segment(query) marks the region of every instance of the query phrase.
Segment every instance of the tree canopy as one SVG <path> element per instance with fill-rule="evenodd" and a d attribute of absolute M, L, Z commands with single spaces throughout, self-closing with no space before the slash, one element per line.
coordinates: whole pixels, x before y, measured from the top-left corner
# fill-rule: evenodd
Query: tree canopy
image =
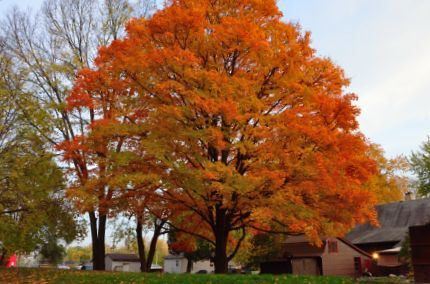
<path fill-rule="evenodd" d="M 23 77 L 12 80 L 22 92 L 15 92 L 14 96 L 21 97 L 23 93 L 33 103 L 21 104 L 26 123 L 39 138 L 50 145 L 50 152 L 58 154 L 56 147 L 62 142 L 66 143 L 85 134 L 88 125 L 92 123 L 93 112 L 69 112 L 66 108 L 66 99 L 75 80 L 78 70 L 87 67 L 93 66 L 93 61 L 99 45 L 105 45 L 124 35 L 124 23 L 132 17 L 148 16 L 155 7 L 155 1 L 151 0 L 130 1 L 126 0 L 44 0 L 40 12 L 24 11 L 17 8 L 12 9 L 0 23 L 0 39 L 17 75 Z M 92 197 L 84 196 L 89 201 L 83 206 L 76 197 L 71 199 L 78 208 L 89 216 L 93 247 L 94 269 L 104 269 L 104 256 L 106 221 L 108 212 L 101 207 L 106 206 L 109 210 L 110 194 L 100 194 Z M 76 154 L 66 163 L 62 162 L 63 173 L 69 181 L 85 184 L 88 172 L 94 175 L 95 171 L 91 171 L 93 166 L 81 155 Z"/>
<path fill-rule="evenodd" d="M 301 32 L 297 25 L 283 22 L 275 1 L 250 0 L 232 1 L 171 0 L 149 19 L 140 18 L 129 21 L 126 37 L 100 49 L 95 68 L 81 70 L 68 100 L 67 110 L 92 114 L 88 130 L 59 146 L 67 160 L 93 165 L 84 181 L 76 184 L 69 194 L 89 203 L 102 193 L 113 197 L 136 188 L 146 188 L 165 203 L 173 213 L 169 224 L 177 230 L 206 240 L 214 246 L 216 272 L 226 272 L 228 260 L 232 258 L 249 231 L 256 230 L 294 234 L 305 233 L 313 243 L 320 244 L 319 235 L 342 235 L 357 223 L 375 219 L 374 205 L 376 200 L 372 192 L 363 185 L 376 173 L 376 162 L 367 155 L 369 147 L 355 120 L 360 111 L 352 104 L 357 96 L 343 92 L 349 82 L 341 69 L 326 58 L 318 57 L 310 46 L 310 34 Z"/>
<path fill-rule="evenodd" d="M 29 112 L 33 109 L 32 115 L 38 116 L 42 111 L 37 111 L 37 105 L 23 89 L 23 74 L 16 69 L 11 58 L 1 45 L 0 54 L 0 171 L 0 248 L 2 256 L 15 253 L 28 253 L 38 249 L 50 242 L 60 239 L 68 243 L 84 234 L 84 229 L 77 219 L 77 213 L 64 198 L 64 191 L 65 185 L 62 171 L 55 162 L 54 157 L 47 144 L 40 138 L 26 119 Z"/>

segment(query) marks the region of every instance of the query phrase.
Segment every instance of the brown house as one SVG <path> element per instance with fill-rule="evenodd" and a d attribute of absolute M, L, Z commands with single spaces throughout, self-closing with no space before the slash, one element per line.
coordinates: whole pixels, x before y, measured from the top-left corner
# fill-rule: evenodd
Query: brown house
<path fill-rule="evenodd" d="M 320 248 L 310 244 L 305 236 L 290 236 L 285 242 L 284 256 L 282 261 L 274 261 L 261 264 L 261 273 L 288 273 L 308 275 L 331 275 L 358 276 L 371 267 L 371 255 L 355 246 L 347 240 L 340 238 L 322 238 L 323 244 Z"/>
<path fill-rule="evenodd" d="M 391 273 L 398 274 L 404 274 L 407 270 L 407 265 L 403 263 L 399 256 L 400 249 L 403 241 L 408 233 L 408 228 L 412 226 L 424 225 L 430 222 L 430 198 L 424 198 L 426 199 L 408 200 L 399 202 L 380 205 L 376 206 L 377 216 L 378 214 L 379 227 L 375 227 L 368 223 L 356 226 L 352 231 L 347 234 L 345 238 L 356 246 L 370 254 L 375 256 L 379 269 L 382 275 Z"/>

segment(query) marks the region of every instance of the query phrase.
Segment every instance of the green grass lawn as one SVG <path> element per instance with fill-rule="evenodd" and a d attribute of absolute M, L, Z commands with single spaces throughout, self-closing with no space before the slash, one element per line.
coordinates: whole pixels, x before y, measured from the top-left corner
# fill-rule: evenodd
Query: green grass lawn
<path fill-rule="evenodd" d="M 344 277 L 329 277 L 282 275 L 205 275 L 201 274 L 197 275 L 182 274 L 134 273 L 83 271 L 72 271 L 52 269 L 30 269 L 20 268 L 18 269 L 0 269 L 0 283 L 65 283 L 69 284 L 82 283 L 94 284 L 101 283 L 121 283 L 168 284 L 172 283 L 197 284 L 209 283 L 212 284 L 222 283 L 241 284 L 263 283 L 310 284 L 314 283 L 329 284 L 351 284 L 356 283 L 353 279 Z"/>

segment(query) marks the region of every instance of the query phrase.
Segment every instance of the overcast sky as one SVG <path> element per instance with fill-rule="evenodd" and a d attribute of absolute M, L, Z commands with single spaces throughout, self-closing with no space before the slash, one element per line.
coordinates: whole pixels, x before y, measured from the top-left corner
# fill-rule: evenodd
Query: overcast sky
<path fill-rule="evenodd" d="M 430 133 L 430 1 L 426 0 L 281 0 L 279 3 L 286 20 L 299 22 L 304 29 L 312 32 L 312 44 L 321 56 L 328 56 L 343 68 L 352 81 L 350 90 L 359 96 L 358 104 L 362 111 L 359 119 L 362 130 L 371 141 L 381 144 L 389 155 L 407 154 L 417 149 Z"/>
<path fill-rule="evenodd" d="M 362 111 L 359 119 L 362 131 L 371 141 L 382 145 L 388 156 L 407 154 L 417 149 L 430 133 L 430 62 L 430 0 L 279 0 L 278 2 L 286 21 L 299 22 L 303 29 L 312 32 L 312 45 L 321 56 L 328 56 L 337 64 L 344 68 L 347 75 L 352 81 L 349 91 L 356 93 L 359 97 L 358 104 Z M 0 0 L 0 14 L 4 15 L 12 5 L 36 8 L 40 7 L 42 0 Z"/>

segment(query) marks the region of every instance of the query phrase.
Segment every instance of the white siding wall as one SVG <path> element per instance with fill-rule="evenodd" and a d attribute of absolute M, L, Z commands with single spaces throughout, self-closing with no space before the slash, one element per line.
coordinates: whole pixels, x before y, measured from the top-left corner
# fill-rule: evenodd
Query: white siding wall
<path fill-rule="evenodd" d="M 173 259 L 164 259 L 164 272 L 169 273 L 185 273 L 186 271 L 187 266 L 187 262 L 186 258 L 175 258 Z"/>
<path fill-rule="evenodd" d="M 113 269 L 114 271 L 133 272 L 140 272 L 140 263 L 138 262 L 134 262 L 118 261 L 114 261 L 113 264 Z"/>
<path fill-rule="evenodd" d="M 105 268 L 107 271 L 111 271 L 113 270 L 112 265 L 112 259 L 109 257 L 105 257 Z"/>
<path fill-rule="evenodd" d="M 163 268 L 165 273 L 186 273 L 187 265 L 188 260 L 184 257 L 177 257 L 179 258 L 169 259 L 164 259 L 164 266 Z M 214 265 L 211 266 L 211 264 L 209 260 L 202 260 L 200 261 L 194 262 L 192 268 L 191 273 L 195 273 L 201 270 L 205 270 L 209 273 L 214 272 Z"/>
<path fill-rule="evenodd" d="M 138 262 L 117 261 L 112 261 L 111 257 L 106 257 L 105 260 L 105 269 L 108 271 L 115 271 L 134 272 L 140 272 L 140 263 Z"/>
<path fill-rule="evenodd" d="M 354 276 L 355 271 L 354 264 L 354 257 L 361 257 L 362 266 L 364 269 L 364 260 L 370 258 L 360 253 L 352 248 L 341 241 L 336 239 L 331 239 L 331 241 L 337 241 L 338 247 L 338 252 L 334 253 L 328 253 L 328 245 L 325 246 L 324 252 L 322 255 L 323 275 L 347 275 Z"/>

